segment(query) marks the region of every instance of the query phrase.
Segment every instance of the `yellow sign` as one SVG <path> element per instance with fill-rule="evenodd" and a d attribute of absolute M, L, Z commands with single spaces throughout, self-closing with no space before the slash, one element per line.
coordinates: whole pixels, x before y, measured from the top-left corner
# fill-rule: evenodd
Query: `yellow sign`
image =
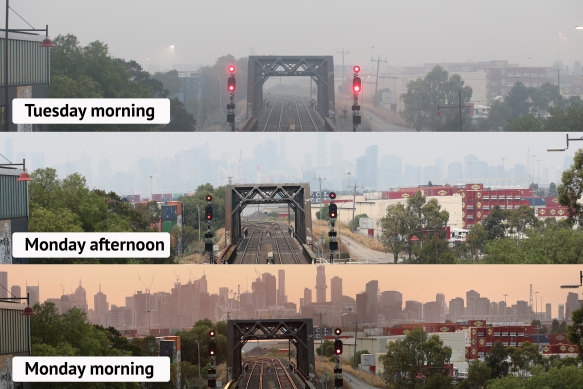
<path fill-rule="evenodd" d="M 480 189 L 480 185 L 476 184 L 475 184 L 470 187 L 475 190 L 476 190 Z"/>
<path fill-rule="evenodd" d="M 401 196 L 401 197 L 406 198 L 410 197 L 411 196 L 407 193 L 403 193 Z"/>
<path fill-rule="evenodd" d="M 447 191 L 443 190 L 441 190 L 437 193 L 442 196 L 443 196 L 447 194 Z"/>

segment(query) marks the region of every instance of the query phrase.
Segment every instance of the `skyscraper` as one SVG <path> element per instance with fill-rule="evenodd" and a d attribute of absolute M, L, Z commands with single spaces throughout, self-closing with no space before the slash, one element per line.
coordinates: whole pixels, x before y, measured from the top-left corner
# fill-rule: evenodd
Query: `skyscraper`
<path fill-rule="evenodd" d="M 8 297 L 8 273 L 3 271 L 1 272 L 0 273 L 0 298 L 4 298 Z"/>
<path fill-rule="evenodd" d="M 29 305 L 32 306 L 40 303 L 40 294 L 39 287 L 38 285 L 36 286 L 26 286 L 26 291 L 28 295 L 29 293 Z"/>
<path fill-rule="evenodd" d="M 101 292 L 101 284 L 99 287 L 99 292 L 94 295 L 94 316 L 95 316 L 93 321 L 95 324 L 99 324 L 103 326 L 107 326 L 107 314 L 109 310 L 109 304 L 107 301 L 107 296 Z"/>
<path fill-rule="evenodd" d="M 327 289 L 325 272 L 325 266 L 320 264 L 317 268 L 316 281 L 316 303 L 326 303 L 326 290 Z"/>
<path fill-rule="evenodd" d="M 303 301 L 304 305 L 308 305 L 312 304 L 312 290 L 308 288 L 304 288 L 304 294 Z"/>
<path fill-rule="evenodd" d="M 265 291 L 266 305 L 267 307 L 272 306 L 276 306 L 277 304 L 276 277 L 269 273 L 263 273 L 262 278 L 265 285 Z"/>
<path fill-rule="evenodd" d="M 10 295 L 13 297 L 26 297 L 21 295 L 21 287 L 18 285 L 12 285 L 10 289 Z"/>
<path fill-rule="evenodd" d="M 466 313 L 469 315 L 474 315 L 478 313 L 478 303 L 480 298 L 480 294 L 473 290 L 471 290 L 466 292 Z"/>
<path fill-rule="evenodd" d="M 568 322 L 572 319 L 572 315 L 573 311 L 578 310 L 580 306 L 577 293 L 569 292 L 571 293 L 568 293 L 567 299 L 565 307 L 565 317 Z"/>
<path fill-rule="evenodd" d="M 336 276 L 332 278 L 331 279 L 331 302 L 334 303 L 341 301 L 342 295 L 342 278 Z"/>
<path fill-rule="evenodd" d="M 278 281 L 277 300 L 277 304 L 278 306 L 282 306 L 286 304 L 287 303 L 287 299 L 285 293 L 285 270 L 281 269 L 278 272 Z"/>
<path fill-rule="evenodd" d="M 365 320 L 370 323 L 377 323 L 378 307 L 378 280 L 372 280 L 367 283 L 365 288 L 367 297 L 366 309 L 365 314 Z"/>

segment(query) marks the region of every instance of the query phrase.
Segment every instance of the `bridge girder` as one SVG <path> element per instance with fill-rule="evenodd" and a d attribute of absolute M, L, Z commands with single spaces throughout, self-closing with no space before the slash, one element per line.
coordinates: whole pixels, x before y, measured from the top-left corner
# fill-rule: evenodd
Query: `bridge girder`
<path fill-rule="evenodd" d="M 293 184 L 235 184 L 226 186 L 225 208 L 225 229 L 228 233 L 227 240 L 227 244 L 237 244 L 241 238 L 241 213 L 247 205 L 266 204 L 288 204 L 294 212 L 295 237 L 302 243 L 306 244 L 307 238 L 311 233 L 312 222 L 311 217 L 310 189 L 308 183 Z"/>
<path fill-rule="evenodd" d="M 306 76 L 311 78 L 317 85 L 317 109 L 324 116 L 334 119 L 335 111 L 334 78 L 334 73 L 333 56 L 250 56 L 248 65 L 247 112 L 249 118 L 258 115 L 263 109 L 264 98 L 263 97 L 263 86 L 269 77 L 276 76 Z"/>
<path fill-rule="evenodd" d="M 311 381 L 315 376 L 315 362 L 314 349 L 313 326 L 312 319 L 266 319 L 262 320 L 227 320 L 227 368 L 232 380 L 237 380 L 240 376 L 242 372 L 242 362 L 241 351 L 243 347 L 248 341 L 257 340 L 289 340 L 296 348 L 297 369 L 304 377 L 308 377 Z"/>

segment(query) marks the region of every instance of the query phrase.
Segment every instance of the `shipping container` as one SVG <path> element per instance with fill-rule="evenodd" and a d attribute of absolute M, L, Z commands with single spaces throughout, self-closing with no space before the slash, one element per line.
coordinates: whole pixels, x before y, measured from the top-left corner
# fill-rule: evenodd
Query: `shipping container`
<path fill-rule="evenodd" d="M 568 339 L 566 335 L 558 334 L 552 334 L 548 337 L 550 338 L 549 341 L 551 345 L 555 345 L 561 343 L 568 343 Z"/>
<path fill-rule="evenodd" d="M 179 201 L 168 201 L 167 200 L 166 205 L 175 205 L 177 208 L 177 215 L 182 215 L 183 203 Z"/>
<path fill-rule="evenodd" d="M 152 200 L 153 200 L 157 202 L 162 202 L 163 200 L 163 195 L 161 194 L 152 194 Z"/>
<path fill-rule="evenodd" d="M 171 220 L 174 221 L 177 219 L 177 206 L 175 205 L 162 205 L 161 209 L 162 213 L 162 220 L 165 221 Z"/>
<path fill-rule="evenodd" d="M 162 228 L 161 226 L 162 232 L 171 232 L 173 227 L 175 224 L 175 222 L 170 220 L 166 221 L 162 221 Z"/>

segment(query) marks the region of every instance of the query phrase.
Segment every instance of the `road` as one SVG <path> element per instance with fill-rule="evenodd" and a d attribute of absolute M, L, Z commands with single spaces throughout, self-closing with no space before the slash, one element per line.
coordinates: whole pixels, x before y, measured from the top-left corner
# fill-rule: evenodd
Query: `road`
<path fill-rule="evenodd" d="M 408 132 L 415 131 L 415 129 L 399 126 L 389 122 L 377 115 L 372 112 L 365 110 L 361 111 L 364 118 L 370 123 L 371 127 L 371 131 L 375 132 L 380 131 L 391 132 Z"/>
<path fill-rule="evenodd" d="M 341 240 L 347 247 L 352 258 L 358 258 L 360 263 L 393 263 L 393 257 L 392 253 L 386 253 L 370 249 L 353 239 L 346 235 L 340 234 Z"/>
<path fill-rule="evenodd" d="M 351 388 L 368 389 L 377 389 L 377 387 L 373 386 L 372 386 L 361 380 L 355 376 L 345 372 L 343 374 L 344 378 L 344 382 L 349 384 Z"/>

